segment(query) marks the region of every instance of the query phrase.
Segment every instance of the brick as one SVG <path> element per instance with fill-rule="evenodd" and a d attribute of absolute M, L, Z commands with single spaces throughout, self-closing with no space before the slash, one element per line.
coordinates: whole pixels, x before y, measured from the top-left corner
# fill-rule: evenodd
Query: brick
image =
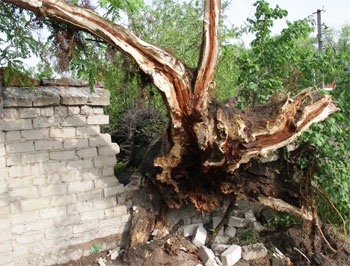
<path fill-rule="evenodd" d="M 114 196 L 118 194 L 124 193 L 125 191 L 124 186 L 122 185 L 117 185 L 119 186 L 112 187 L 108 187 L 104 188 L 104 196 L 107 197 Z"/>
<path fill-rule="evenodd" d="M 93 222 L 89 221 L 89 222 L 77 225 L 73 225 L 73 234 L 77 234 L 85 232 L 88 232 L 93 233 L 94 231 L 96 232 L 98 228 L 98 222 Z M 95 237 L 97 236 L 93 236 L 90 240 Z"/>
<path fill-rule="evenodd" d="M 66 162 L 54 161 L 48 161 L 43 164 L 42 165 L 42 171 L 45 173 L 49 173 L 61 170 L 62 169 L 66 169 Z"/>
<path fill-rule="evenodd" d="M 52 229 L 49 229 L 45 231 L 45 238 L 49 240 L 54 239 L 64 238 L 68 238 L 71 237 L 72 231 L 72 226 L 66 226 L 64 227 L 60 227 L 62 228 L 57 227 Z"/>
<path fill-rule="evenodd" d="M 80 114 L 86 115 L 93 114 L 94 114 L 94 109 L 90 106 L 84 105 L 86 106 L 82 106 L 80 110 Z"/>
<path fill-rule="evenodd" d="M 200 223 L 196 224 L 190 224 L 182 226 L 183 230 L 184 237 L 188 237 L 194 235 L 194 234 L 196 230 L 200 224 Z"/>
<path fill-rule="evenodd" d="M 104 209 L 102 210 L 109 208 L 115 207 L 117 203 L 116 202 L 116 198 L 114 197 L 110 197 L 112 198 L 105 198 L 98 200 L 93 201 L 93 210 L 97 210 Z"/>
<path fill-rule="evenodd" d="M 115 218 L 111 218 L 105 219 L 99 222 L 99 226 L 100 228 L 111 227 L 116 227 L 121 224 L 122 224 L 122 219 L 121 221 L 120 217 L 113 217 Z"/>
<path fill-rule="evenodd" d="M 20 131 L 9 131 L 11 132 L 6 132 L 5 135 L 6 142 L 9 142 L 18 141 L 22 138 L 21 137 Z"/>
<path fill-rule="evenodd" d="M 244 213 L 244 218 L 251 221 L 256 221 L 256 219 L 253 211 L 249 209 L 249 210 Z"/>
<path fill-rule="evenodd" d="M 89 116 L 88 116 L 87 120 L 87 124 L 90 125 L 108 125 L 109 123 L 109 116 L 107 115 L 91 115 Z"/>
<path fill-rule="evenodd" d="M 246 220 L 246 219 L 233 216 L 232 216 L 229 221 L 228 225 L 231 226 L 235 227 L 240 228 L 246 227 L 248 225 L 249 221 Z"/>
<path fill-rule="evenodd" d="M 28 188 L 20 188 L 12 190 L 9 193 L 10 197 L 12 201 L 15 200 L 31 199 L 35 199 L 39 198 L 39 192 L 37 188 L 35 187 L 30 187 Z"/>
<path fill-rule="evenodd" d="M 114 176 L 114 167 L 104 167 L 102 170 L 102 175 L 105 176 Z"/>
<path fill-rule="evenodd" d="M 40 109 L 38 108 L 22 108 L 18 110 L 19 118 L 35 118 L 39 116 L 40 116 Z"/>
<path fill-rule="evenodd" d="M 0 118 L 0 144 L 1 143 L 5 142 L 5 134 L 2 130 L 4 129 L 1 128 L 2 126 L 2 121 Z M 1 112 L 0 115 L 1 117 Z"/>
<path fill-rule="evenodd" d="M 49 88 L 41 87 L 39 92 L 39 90 L 38 90 L 34 97 L 33 101 L 33 105 L 36 106 L 46 106 L 59 105 L 60 103 L 60 96 L 58 92 L 53 88 Z"/>
<path fill-rule="evenodd" d="M 104 146 L 108 146 L 111 142 L 111 136 L 108 134 L 100 134 L 99 136 L 93 137 L 89 137 L 89 143 L 90 147 Z"/>
<path fill-rule="evenodd" d="M 57 150 L 62 149 L 63 143 L 62 145 L 62 141 L 56 140 L 38 140 L 36 141 L 35 142 L 35 150 Z"/>
<path fill-rule="evenodd" d="M 33 127 L 36 128 L 47 128 L 59 125 L 60 119 L 53 117 L 38 117 L 33 119 Z"/>
<path fill-rule="evenodd" d="M 75 151 L 53 151 L 55 152 L 50 152 L 50 159 L 53 160 L 65 161 L 66 160 L 71 160 L 75 159 L 76 156 Z"/>
<path fill-rule="evenodd" d="M 7 155 L 5 149 L 5 145 L 4 144 L 0 144 L 0 155 Z"/>
<path fill-rule="evenodd" d="M 123 215 L 128 214 L 128 211 L 126 206 L 124 205 L 119 205 L 121 206 L 116 206 L 112 208 L 106 209 L 104 210 L 106 218 L 107 217 L 114 217 L 118 216 L 118 217 Z"/>
<path fill-rule="evenodd" d="M 28 176 L 32 176 L 36 175 L 40 173 L 40 165 L 37 163 L 33 164 L 23 165 L 17 166 L 13 166 L 9 167 L 8 172 L 10 177 L 19 177 Z"/>
<path fill-rule="evenodd" d="M 11 120 L 15 120 L 19 118 L 18 111 L 16 109 L 12 108 L 5 108 L 7 109 L 3 109 L 2 115 L 3 113 L 3 119 Z"/>
<path fill-rule="evenodd" d="M 60 172 L 50 172 L 46 174 L 47 184 L 57 184 L 62 183 L 62 179 L 61 177 L 62 173 Z M 63 175 L 65 175 L 68 173 L 64 172 Z"/>
<path fill-rule="evenodd" d="M 265 246 L 261 243 L 256 243 L 258 244 L 254 244 L 242 247 L 242 258 L 245 260 L 253 260 L 263 258 L 267 255 L 267 250 Z"/>
<path fill-rule="evenodd" d="M 12 242 L 9 240 L 5 241 L 1 241 L 0 245 L 0 262 L 3 266 L 4 261 L 2 260 L 1 259 L 3 257 L 1 257 L 4 253 L 9 254 L 9 255 L 12 259 L 12 254 L 7 253 L 10 252 L 12 252 Z"/>
<path fill-rule="evenodd" d="M 67 169 L 90 169 L 94 168 L 93 161 L 90 159 L 80 159 L 82 160 L 77 160 L 69 161 L 67 165 Z"/>
<path fill-rule="evenodd" d="M 37 221 L 40 220 L 39 214 L 39 210 L 34 210 L 26 212 L 24 211 L 23 211 L 19 214 L 15 214 L 11 215 L 11 221 L 12 225 L 24 224 Z"/>
<path fill-rule="evenodd" d="M 22 162 L 23 164 L 27 164 L 41 162 L 45 162 L 49 160 L 49 153 L 47 152 L 36 152 L 34 153 L 28 153 L 22 154 Z"/>
<path fill-rule="evenodd" d="M 45 128 L 43 129 L 39 129 L 27 130 L 21 131 L 21 135 L 24 139 L 29 140 L 44 139 L 49 137 L 49 129 Z"/>
<path fill-rule="evenodd" d="M 86 125 L 86 117 L 81 115 L 76 115 L 78 116 L 69 116 L 64 119 L 61 124 L 62 126 L 67 127 L 73 127 Z"/>
<path fill-rule="evenodd" d="M 103 114 L 104 112 L 104 108 L 100 107 L 93 107 L 93 113 L 96 114 Z"/>
<path fill-rule="evenodd" d="M 41 196 L 47 197 L 50 196 L 63 195 L 67 194 L 67 184 L 56 184 L 52 185 L 44 186 L 40 187 L 40 192 Z"/>
<path fill-rule="evenodd" d="M 105 147 L 99 147 L 98 150 L 98 154 L 101 156 L 109 156 L 118 154 L 120 151 L 119 147 L 116 143 L 112 143 L 113 145 Z"/>
<path fill-rule="evenodd" d="M 192 240 L 192 243 L 198 247 L 203 246 L 205 243 L 207 236 L 207 232 L 204 228 L 202 224 L 199 224 L 196 230 L 195 231 L 194 236 Z"/>
<path fill-rule="evenodd" d="M 88 191 L 94 188 L 94 185 L 93 181 L 82 181 L 80 182 L 74 182 L 68 185 L 68 192 L 70 192 L 74 193 L 79 192 Z"/>
<path fill-rule="evenodd" d="M 5 207 L 9 205 L 9 196 L 6 194 L 2 195 L 0 195 L 0 207 Z"/>
<path fill-rule="evenodd" d="M 43 175 L 38 175 L 40 176 L 36 176 L 34 179 L 33 177 L 32 184 L 35 186 L 41 186 L 46 184 L 46 177 Z"/>
<path fill-rule="evenodd" d="M 226 233 L 224 234 L 230 237 L 230 238 L 234 238 L 236 234 L 237 230 L 236 228 L 231 226 L 227 226 L 224 233 Z"/>
<path fill-rule="evenodd" d="M 0 254 L 0 259 L 1 265 L 16 265 L 14 264 L 13 263 L 13 257 L 12 250 L 11 252 L 7 252 L 3 253 Z"/>
<path fill-rule="evenodd" d="M 26 152 L 30 152 L 34 151 L 34 145 L 33 141 L 28 141 L 24 142 L 21 142 L 8 144 L 6 145 L 6 149 L 7 153 L 15 153 Z"/>
<path fill-rule="evenodd" d="M 46 228 L 53 227 L 55 225 L 53 220 L 51 219 L 40 219 L 40 220 L 28 223 L 26 223 L 26 230 L 31 231 L 40 231 Z"/>
<path fill-rule="evenodd" d="M 81 221 L 86 222 L 86 221 L 101 220 L 104 216 L 104 211 L 102 210 L 99 210 L 95 211 L 85 212 L 80 214 L 81 220 Z"/>
<path fill-rule="evenodd" d="M 54 107 L 54 115 L 57 117 L 66 117 L 68 114 L 68 110 L 66 106 L 56 106 L 58 107 Z"/>
<path fill-rule="evenodd" d="M 94 165 L 97 169 L 98 168 L 109 166 L 114 166 L 116 162 L 116 160 L 115 156 L 103 156 L 105 157 L 100 157 L 94 158 Z"/>
<path fill-rule="evenodd" d="M 18 165 L 22 164 L 22 154 L 18 153 L 13 153 L 15 154 L 11 154 L 7 155 L 6 161 L 6 165 L 9 166 Z"/>
<path fill-rule="evenodd" d="M 88 212 L 92 211 L 92 203 L 90 202 L 79 202 L 74 204 L 68 205 L 68 216 L 70 216 L 72 214 L 76 214 L 86 212 Z"/>
<path fill-rule="evenodd" d="M 58 218 L 54 218 L 53 220 L 57 227 L 58 226 L 65 226 L 69 225 L 78 224 L 80 223 L 80 214 L 76 214 L 78 215 L 70 215 L 67 217 L 66 217 L 63 219 L 59 217 Z"/>
<path fill-rule="evenodd" d="M 0 195 L 8 192 L 8 188 L 7 183 L 6 181 L 0 181 Z"/>
<path fill-rule="evenodd" d="M 97 149 L 95 148 L 88 148 L 86 149 L 82 149 L 77 151 L 77 155 L 81 158 L 96 157 L 97 155 Z"/>
<path fill-rule="evenodd" d="M 31 180 L 28 178 L 11 178 L 10 180 L 9 178 L 8 187 L 9 189 L 14 188 L 24 187 L 28 187 L 32 186 L 32 180 Z"/>
<path fill-rule="evenodd" d="M 51 199 L 50 205 L 54 207 L 68 205 L 72 204 L 76 202 L 77 202 L 77 195 L 75 194 L 67 194 L 69 195 L 61 196 L 53 196 Z"/>
<path fill-rule="evenodd" d="M 50 131 L 50 137 L 55 138 L 70 138 L 76 136 L 76 133 L 75 128 L 52 128 Z"/>
<path fill-rule="evenodd" d="M 198 250 L 199 256 L 203 263 L 206 265 L 208 264 L 208 261 L 215 261 L 215 256 L 212 250 L 208 248 L 205 246 L 200 246 Z"/>
<path fill-rule="evenodd" d="M 95 88 L 95 91 L 91 94 L 89 96 L 88 101 L 89 105 L 98 106 L 106 106 L 110 104 L 110 94 L 109 90 L 104 89 L 100 88 Z"/>
<path fill-rule="evenodd" d="M 43 232 L 30 232 L 25 234 L 16 236 L 16 238 L 15 239 L 17 243 L 22 244 L 27 244 L 35 242 L 40 242 L 44 237 L 44 236 Z"/>
<path fill-rule="evenodd" d="M 67 149 L 78 148 L 88 147 L 88 140 L 86 139 L 80 139 L 75 138 L 71 139 L 67 139 L 63 141 L 63 148 Z"/>
<path fill-rule="evenodd" d="M 21 207 L 23 211 L 28 211 L 37 210 L 49 207 L 50 204 L 49 199 L 45 198 L 38 198 L 40 199 L 35 199 L 25 200 L 21 201 Z"/>
<path fill-rule="evenodd" d="M 57 206 L 59 207 L 55 207 L 43 209 L 40 210 L 40 217 L 44 219 L 48 219 L 60 217 L 63 217 L 67 215 L 67 207 L 65 206 Z"/>
<path fill-rule="evenodd" d="M 76 127 L 77 136 L 96 136 L 100 134 L 100 126 L 87 126 L 83 127 Z"/>
<path fill-rule="evenodd" d="M 242 249 L 240 246 L 236 245 L 231 245 L 228 249 L 224 251 L 221 255 L 222 266 L 229 266 L 233 265 L 239 261 L 241 259 Z"/>
<path fill-rule="evenodd" d="M 41 109 L 40 107 L 40 112 L 41 116 L 46 117 L 52 117 L 54 115 L 54 111 L 53 107 L 42 107 Z"/>
<path fill-rule="evenodd" d="M 90 190 L 89 193 L 79 193 L 77 194 L 79 202 L 80 201 L 89 201 L 93 200 L 102 199 L 103 197 L 103 190 L 101 189 L 97 189 L 99 190 Z"/>
<path fill-rule="evenodd" d="M 68 109 L 68 114 L 71 115 L 76 115 L 80 114 L 80 108 L 76 106 L 69 106 Z"/>
<path fill-rule="evenodd" d="M 9 217 L 10 215 L 10 208 L 7 204 L 5 207 L 0 207 L 0 217 Z"/>
<path fill-rule="evenodd" d="M 94 179 L 95 184 L 95 188 L 99 188 L 116 187 L 117 185 L 117 179 L 113 176 L 109 177 L 107 177 L 99 178 L 95 180 Z"/>
<path fill-rule="evenodd" d="M 33 127 L 32 120 L 30 119 L 19 119 L 17 120 L 4 120 L 4 130 L 7 131 L 21 130 L 32 129 Z"/>

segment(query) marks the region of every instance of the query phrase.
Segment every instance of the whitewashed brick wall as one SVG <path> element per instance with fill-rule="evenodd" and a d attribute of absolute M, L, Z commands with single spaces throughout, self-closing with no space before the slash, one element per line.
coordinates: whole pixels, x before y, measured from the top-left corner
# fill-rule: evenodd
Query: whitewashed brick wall
<path fill-rule="evenodd" d="M 109 91 L 96 87 L 93 94 L 88 87 L 55 86 L 51 86 L 37 87 L 33 89 L 17 88 L 3 88 L 0 102 L 0 265 L 48 265 L 66 262 L 71 259 L 76 259 L 83 255 L 88 255 L 91 243 L 102 243 L 104 249 L 123 244 L 123 236 L 129 230 L 130 216 L 124 200 L 118 203 L 117 198 L 125 200 L 123 185 L 119 184 L 115 178 L 113 168 L 116 161 L 115 156 L 119 151 L 118 145 L 111 142 L 110 134 L 100 134 L 100 126 L 109 123 L 109 117 L 103 114 L 103 106 L 109 105 Z"/>

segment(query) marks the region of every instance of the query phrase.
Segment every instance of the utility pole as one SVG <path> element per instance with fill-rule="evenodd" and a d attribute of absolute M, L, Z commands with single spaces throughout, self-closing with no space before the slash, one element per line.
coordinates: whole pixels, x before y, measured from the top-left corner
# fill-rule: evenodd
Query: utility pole
<path fill-rule="evenodd" d="M 317 13 L 317 27 L 318 35 L 317 33 L 318 41 L 318 49 L 321 54 L 323 51 L 322 33 L 321 13 L 323 10 L 318 9 L 316 13 Z M 324 75 L 321 71 L 320 73 L 321 77 L 322 81 L 321 79 L 320 89 L 324 89 Z"/>

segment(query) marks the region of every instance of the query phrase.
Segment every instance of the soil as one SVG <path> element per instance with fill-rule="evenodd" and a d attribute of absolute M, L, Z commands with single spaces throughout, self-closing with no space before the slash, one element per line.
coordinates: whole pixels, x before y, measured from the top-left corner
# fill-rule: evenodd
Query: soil
<path fill-rule="evenodd" d="M 303 266 L 307 265 L 338 266 L 345 266 L 350 265 L 350 242 L 341 237 L 332 227 L 325 227 L 323 231 L 329 242 L 337 251 L 336 253 L 331 252 L 326 242 L 321 240 L 316 245 L 322 245 L 323 253 L 313 254 L 312 258 L 308 256 L 302 245 L 303 235 L 302 225 L 296 224 L 286 228 L 279 228 L 262 231 L 256 241 L 264 243 L 269 252 L 267 256 L 263 259 L 248 261 L 241 260 L 235 266 L 265 266 L 270 265 L 277 266 L 288 265 Z M 117 260 L 112 261 L 108 255 L 108 252 L 99 252 L 80 259 L 76 261 L 72 261 L 60 266 L 103 266 L 97 262 L 102 257 L 106 266 L 140 266 L 195 266 L 201 263 L 196 248 L 188 239 L 174 235 L 163 239 L 152 241 L 146 245 L 137 245 L 124 256 L 121 254 Z M 272 252 L 277 248 L 284 254 L 285 258 L 283 262 L 275 259 Z"/>

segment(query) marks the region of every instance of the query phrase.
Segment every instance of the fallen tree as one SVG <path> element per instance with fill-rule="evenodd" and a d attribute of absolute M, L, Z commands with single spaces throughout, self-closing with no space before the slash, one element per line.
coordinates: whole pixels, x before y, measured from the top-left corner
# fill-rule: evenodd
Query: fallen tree
<path fill-rule="evenodd" d="M 321 95 L 307 88 L 292 98 L 287 94 L 283 99 L 264 105 L 245 110 L 236 109 L 231 105 L 216 101 L 210 94 L 215 87 L 214 77 L 218 61 L 219 47 L 218 34 L 221 5 L 219 0 L 204 0 L 203 36 L 199 62 L 196 69 L 190 69 L 178 58 L 166 50 L 144 41 L 122 27 L 114 24 L 90 9 L 81 7 L 62 0 L 4 0 L 21 8 L 32 11 L 39 15 L 92 34 L 115 47 L 133 59 L 143 71 L 151 77 L 154 84 L 162 95 L 167 107 L 169 122 L 169 127 L 160 140 L 151 148 L 143 169 L 152 183 L 156 185 L 169 207 L 178 208 L 185 204 L 192 203 L 199 211 L 206 212 L 212 211 L 223 203 L 225 199 L 231 200 L 246 199 L 257 201 L 272 208 L 290 213 L 310 222 L 317 219 L 312 203 L 302 195 L 308 190 L 308 196 L 313 195 L 310 186 L 310 178 L 302 181 L 294 181 L 292 172 L 287 175 L 278 174 L 275 170 L 282 166 L 272 162 L 266 165 L 258 164 L 254 159 L 268 156 L 277 150 L 294 142 L 303 131 L 307 130 L 312 123 L 320 122 L 338 110 L 329 95 Z"/>

